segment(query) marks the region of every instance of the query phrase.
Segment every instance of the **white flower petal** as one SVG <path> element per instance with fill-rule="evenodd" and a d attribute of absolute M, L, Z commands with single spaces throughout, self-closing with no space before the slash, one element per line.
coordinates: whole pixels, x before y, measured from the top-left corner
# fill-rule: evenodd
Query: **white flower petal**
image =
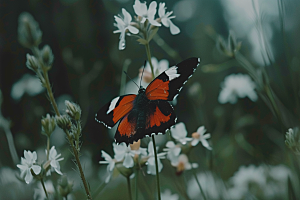
<path fill-rule="evenodd" d="M 123 162 L 123 166 L 127 168 L 130 168 L 134 166 L 134 162 L 132 156 L 128 154 L 127 155 L 126 153 L 125 158 Z"/>
<path fill-rule="evenodd" d="M 173 23 L 170 19 L 169 21 L 170 29 L 171 34 L 174 35 L 179 34 L 180 33 L 180 29 L 175 25 Z"/>
<path fill-rule="evenodd" d="M 31 168 L 34 172 L 37 176 L 41 171 L 41 167 L 38 165 L 33 165 Z"/>
<path fill-rule="evenodd" d="M 26 172 L 25 181 L 28 185 L 33 179 L 33 177 L 30 171 L 31 170 L 27 170 Z"/>
<path fill-rule="evenodd" d="M 213 150 L 212 149 L 209 145 L 207 141 L 203 139 L 204 140 L 200 140 L 203 146 L 209 150 Z"/>

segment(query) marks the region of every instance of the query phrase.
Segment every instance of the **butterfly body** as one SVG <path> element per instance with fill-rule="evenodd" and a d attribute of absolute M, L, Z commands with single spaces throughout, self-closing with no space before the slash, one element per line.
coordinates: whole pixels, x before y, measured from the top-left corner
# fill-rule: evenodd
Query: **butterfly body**
<path fill-rule="evenodd" d="M 165 131 L 175 124 L 177 118 L 173 109 L 173 108 L 168 101 L 175 99 L 182 87 L 191 76 L 199 64 L 200 60 L 197 58 L 190 58 L 170 68 L 162 73 L 151 82 L 146 89 L 141 86 L 137 95 L 133 94 L 126 95 L 114 98 L 113 100 L 102 107 L 96 115 L 96 120 L 110 128 L 120 121 L 115 137 L 115 141 L 118 143 L 125 142 L 127 145 L 146 136 L 151 136 L 151 134 L 165 133 Z"/>

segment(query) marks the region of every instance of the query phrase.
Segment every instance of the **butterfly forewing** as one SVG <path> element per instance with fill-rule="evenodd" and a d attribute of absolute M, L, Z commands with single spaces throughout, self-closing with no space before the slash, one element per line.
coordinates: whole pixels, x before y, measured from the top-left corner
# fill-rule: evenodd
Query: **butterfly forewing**
<path fill-rule="evenodd" d="M 114 98 L 114 99 L 105 105 L 100 109 L 96 115 L 95 119 L 100 123 L 102 123 L 109 128 L 113 127 L 116 123 L 131 111 L 134 105 L 134 101 L 137 95 L 131 94 L 130 95 L 126 95 Z"/>
<path fill-rule="evenodd" d="M 153 100 L 164 100 L 171 101 L 176 97 L 183 86 L 186 82 L 192 75 L 198 66 L 200 62 L 200 58 L 190 58 L 186 60 L 185 60 L 178 64 L 170 68 L 162 73 L 151 82 L 148 86 L 146 90 L 146 95 L 148 99 Z"/>

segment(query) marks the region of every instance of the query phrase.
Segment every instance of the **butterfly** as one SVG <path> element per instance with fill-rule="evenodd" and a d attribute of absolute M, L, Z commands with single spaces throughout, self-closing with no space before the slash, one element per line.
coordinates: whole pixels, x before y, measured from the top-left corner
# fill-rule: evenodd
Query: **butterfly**
<path fill-rule="evenodd" d="M 166 130 L 175 124 L 177 119 L 173 108 L 168 101 L 171 101 L 177 97 L 183 86 L 192 75 L 194 73 L 200 62 L 200 58 L 189 58 L 170 68 L 163 72 L 158 76 L 148 85 L 146 89 L 141 86 L 137 94 L 130 94 L 117 97 L 103 106 L 96 114 L 95 119 L 97 122 L 102 123 L 109 128 L 113 127 L 116 123 L 120 121 L 114 138 L 117 144 L 124 142 L 128 145 L 145 137 L 160 133 L 164 134 Z"/>

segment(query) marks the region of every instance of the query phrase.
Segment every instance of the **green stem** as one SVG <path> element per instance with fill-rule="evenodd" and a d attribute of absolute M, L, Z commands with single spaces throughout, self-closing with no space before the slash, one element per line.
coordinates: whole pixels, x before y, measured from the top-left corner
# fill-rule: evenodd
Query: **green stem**
<path fill-rule="evenodd" d="M 192 169 L 193 173 L 194 176 L 198 186 L 201 192 L 203 199 L 206 200 L 206 197 L 202 188 L 196 174 L 194 170 L 195 169 Z"/>
<path fill-rule="evenodd" d="M 107 184 L 106 185 L 104 181 L 96 190 L 95 189 L 92 196 L 97 199 L 96 197 L 98 196 Z"/>
<path fill-rule="evenodd" d="M 131 61 L 130 59 L 126 59 L 123 64 L 123 69 L 122 69 L 123 71 L 121 76 L 121 81 L 120 92 L 120 96 L 125 94 L 126 76 L 126 75 L 127 74 L 123 73 L 124 72 L 127 72 L 128 68 L 129 64 L 130 66 Z"/>
<path fill-rule="evenodd" d="M 49 160 L 49 156 L 50 142 L 50 138 L 51 137 L 47 136 L 47 161 Z"/>
<path fill-rule="evenodd" d="M 138 200 L 138 191 L 137 186 L 138 188 L 138 180 L 139 170 L 136 170 L 135 173 L 135 200 Z"/>
<path fill-rule="evenodd" d="M 129 199 L 132 200 L 132 195 L 131 190 L 130 179 L 128 175 L 127 178 L 127 183 L 128 187 Z"/>
<path fill-rule="evenodd" d="M 48 194 L 45 187 L 43 179 L 41 179 L 41 183 L 44 191 L 47 198 L 48 200 Z"/>
<path fill-rule="evenodd" d="M 145 44 L 146 51 L 149 64 L 150 64 L 151 72 L 152 72 L 153 80 L 155 78 L 153 65 L 151 59 L 151 54 L 149 44 L 148 42 L 147 44 Z"/>
<path fill-rule="evenodd" d="M 157 186 L 158 200 L 162 200 L 161 199 L 160 185 L 159 178 L 158 164 L 157 153 L 156 148 L 155 139 L 154 135 L 152 135 L 153 146 L 155 159 L 155 164 L 156 174 Z"/>

